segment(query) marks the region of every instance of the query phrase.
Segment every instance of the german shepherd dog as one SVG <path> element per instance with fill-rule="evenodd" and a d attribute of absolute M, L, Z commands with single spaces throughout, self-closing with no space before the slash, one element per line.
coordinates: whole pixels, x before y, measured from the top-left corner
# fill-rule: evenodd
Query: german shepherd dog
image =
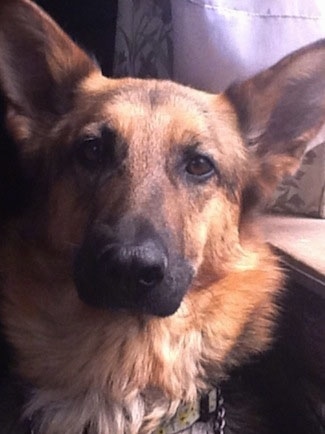
<path fill-rule="evenodd" d="M 296 170 L 307 143 L 318 133 L 325 117 L 325 41 L 320 41 L 297 51 L 269 69 L 244 82 L 232 85 L 224 94 L 210 94 L 167 81 L 105 78 L 96 63 L 81 49 L 37 6 L 28 0 L 2 0 L 0 8 L 0 84 L 6 103 L 6 127 L 16 146 L 28 191 L 28 203 L 24 210 L 3 222 L 1 250 L 1 320 L 6 340 L 12 350 L 10 380 L 1 396 L 2 403 L 1 433 L 66 434 L 136 434 L 189 432 L 194 433 L 259 434 L 294 433 L 272 425 L 263 412 L 263 396 L 250 398 L 249 390 L 244 391 L 240 406 L 226 390 L 234 371 L 267 350 L 272 342 L 278 311 L 277 302 L 284 280 L 277 259 L 258 233 L 254 219 L 256 206 L 264 202 L 282 177 Z M 189 425 L 181 425 L 199 404 L 200 412 Z M 203 404 L 208 398 L 207 417 L 203 423 Z"/>

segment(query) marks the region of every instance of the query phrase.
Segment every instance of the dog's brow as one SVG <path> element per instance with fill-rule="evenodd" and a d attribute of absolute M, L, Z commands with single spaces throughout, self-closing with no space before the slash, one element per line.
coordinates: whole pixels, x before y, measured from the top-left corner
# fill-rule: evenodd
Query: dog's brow
<path fill-rule="evenodd" d="M 187 150 L 191 152 L 202 150 L 213 150 L 217 148 L 216 140 L 212 140 L 211 135 L 209 135 L 207 131 L 199 131 L 201 132 L 187 130 L 183 132 L 181 138 L 178 137 L 174 139 L 175 146 L 181 150 Z"/>
<path fill-rule="evenodd" d="M 93 136 L 95 137 L 104 136 L 106 132 L 115 132 L 115 131 L 109 119 L 101 122 L 94 122 L 86 125 L 81 128 L 81 131 L 79 135 L 84 136 Z"/>

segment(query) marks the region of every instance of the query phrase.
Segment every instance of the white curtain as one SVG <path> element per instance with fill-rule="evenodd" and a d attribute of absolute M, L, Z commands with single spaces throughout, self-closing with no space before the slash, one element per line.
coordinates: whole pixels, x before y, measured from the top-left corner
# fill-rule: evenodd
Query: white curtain
<path fill-rule="evenodd" d="M 172 0 L 174 55 L 174 78 L 202 89 L 213 91 L 222 91 L 231 83 L 236 80 L 245 78 L 273 64 L 290 52 L 313 41 L 325 37 L 325 0 L 320 0 Z"/>

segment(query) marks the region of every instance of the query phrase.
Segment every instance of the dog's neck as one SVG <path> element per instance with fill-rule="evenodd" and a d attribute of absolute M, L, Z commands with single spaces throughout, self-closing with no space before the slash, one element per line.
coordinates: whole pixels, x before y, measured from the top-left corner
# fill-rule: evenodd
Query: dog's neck
<path fill-rule="evenodd" d="M 164 418 L 159 427 L 154 430 L 152 434 L 172 434 L 196 432 L 199 427 L 200 433 L 203 426 L 206 426 L 206 433 L 210 432 L 214 434 L 223 434 L 226 423 L 226 414 L 222 392 L 220 387 L 215 387 L 208 392 L 198 397 L 197 401 L 187 404 L 181 403 L 175 412 L 173 416 L 169 419 Z M 34 414 L 23 422 L 25 427 L 25 431 L 29 434 L 38 434 L 40 431 L 39 426 L 38 415 Z M 93 431 L 89 428 L 85 428 L 81 434 L 91 434 Z"/>

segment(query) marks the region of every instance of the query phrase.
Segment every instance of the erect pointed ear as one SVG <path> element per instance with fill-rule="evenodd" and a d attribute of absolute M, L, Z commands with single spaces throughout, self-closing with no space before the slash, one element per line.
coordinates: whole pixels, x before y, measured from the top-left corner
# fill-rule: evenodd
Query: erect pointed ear
<path fill-rule="evenodd" d="M 237 112 L 240 129 L 251 155 L 253 176 L 251 182 L 258 186 L 259 192 L 267 196 L 271 194 L 279 181 L 286 175 L 294 173 L 298 166 L 304 151 L 308 143 L 317 133 L 325 121 L 325 40 L 321 40 L 294 52 L 269 69 L 244 82 L 230 86 L 225 93 Z"/>
<path fill-rule="evenodd" d="M 73 92 L 79 81 L 97 68 L 95 64 L 55 23 L 47 14 L 29 0 L 1 0 L 0 9 L 0 82 L 2 92 L 9 103 L 19 114 L 31 118 L 47 118 L 63 114 L 68 111 L 71 104 Z"/>

